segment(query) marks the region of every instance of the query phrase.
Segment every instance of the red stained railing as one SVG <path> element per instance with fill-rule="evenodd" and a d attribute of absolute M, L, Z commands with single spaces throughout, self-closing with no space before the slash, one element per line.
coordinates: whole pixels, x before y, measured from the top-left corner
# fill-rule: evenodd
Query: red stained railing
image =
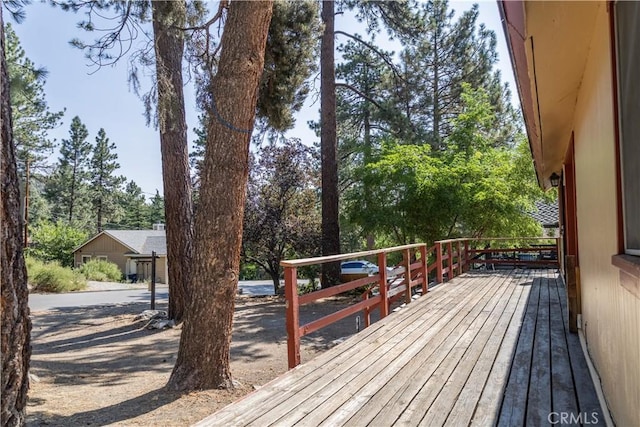
<path fill-rule="evenodd" d="M 540 245 L 533 247 L 507 248 L 491 248 L 486 245 L 480 249 L 476 249 L 483 242 L 504 242 L 511 239 L 489 238 L 491 239 L 453 239 L 437 241 L 434 246 L 428 247 L 422 243 L 361 252 L 305 259 L 283 261 L 285 282 L 287 342 L 289 369 L 300 364 L 300 341 L 301 337 L 360 311 L 364 311 L 365 327 L 371 323 L 370 315 L 372 311 L 378 309 L 382 319 L 388 315 L 392 303 L 404 296 L 404 303 L 411 303 L 413 289 L 418 287 L 423 295 L 429 291 L 429 277 L 433 275 L 433 282 L 437 284 L 453 278 L 473 267 L 485 267 L 506 264 L 510 266 L 558 266 L 557 261 L 552 255 L 558 253 L 558 239 L 544 239 L 556 241 L 554 245 Z M 297 267 L 376 256 L 379 273 L 299 296 L 297 285 Z M 299 306 L 319 300 L 351 291 L 362 287 L 369 287 L 362 295 L 362 300 L 336 312 L 302 325 L 299 318 Z M 387 263 L 389 254 L 402 253 L 402 261 L 393 269 L 394 277 L 387 277 Z M 517 239 L 519 243 L 524 241 L 541 240 L 537 238 Z"/>

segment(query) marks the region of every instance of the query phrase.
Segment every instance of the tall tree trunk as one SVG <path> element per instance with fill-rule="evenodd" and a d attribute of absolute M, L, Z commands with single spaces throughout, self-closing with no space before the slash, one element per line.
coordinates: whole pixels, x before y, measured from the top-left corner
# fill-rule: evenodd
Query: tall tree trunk
<path fill-rule="evenodd" d="M 363 124 L 364 128 L 363 145 L 363 163 L 366 167 L 371 162 L 372 154 L 371 129 L 371 117 L 369 101 L 365 99 L 364 102 L 364 107 Z M 364 198 L 363 209 L 367 210 L 371 203 L 371 188 L 368 182 L 363 182 L 363 188 Z M 373 97 L 369 83 L 369 69 L 367 64 L 365 62 L 364 69 L 365 77 L 364 81 L 365 83 L 363 92 L 369 97 Z M 375 246 L 375 237 L 372 231 L 368 231 L 366 235 L 366 250 L 372 250 Z"/>
<path fill-rule="evenodd" d="M 334 22 L 335 24 L 334 0 L 322 0 L 322 18 L 324 25 L 324 31 L 321 43 L 321 171 L 322 185 L 322 236 L 321 247 L 323 256 L 336 254 L 340 253 L 339 216 L 338 166 L 337 161 L 337 135 L 336 112 L 335 77 Z M 322 287 L 326 288 L 339 282 L 340 266 L 337 262 L 322 265 Z"/>
<path fill-rule="evenodd" d="M 2 251 L 0 258 L 1 310 L 1 362 L 2 366 L 1 385 L 0 425 L 5 426 L 25 425 L 25 411 L 29 384 L 28 373 L 31 350 L 30 341 L 31 322 L 29 318 L 27 280 L 23 255 L 22 224 L 20 210 L 20 196 L 12 128 L 8 72 L 5 57 L 5 40 L 3 31 L 0 37 L 0 99 L 1 103 L 0 120 L 1 135 L 0 140 L 0 174 L 1 178 L 0 197 L 0 227 L 2 235 L 1 241 Z M 0 28 L 3 28 L 2 8 L 0 6 Z"/>
<path fill-rule="evenodd" d="M 102 230 L 102 213 L 103 209 L 102 204 L 102 196 L 100 196 L 101 198 L 98 204 L 97 217 L 97 231 L 99 234 Z"/>
<path fill-rule="evenodd" d="M 217 72 L 211 81 L 210 92 L 212 99 L 206 149 L 199 193 L 199 206 L 196 214 L 191 302 L 183 327 L 177 360 L 167 386 L 171 389 L 186 391 L 200 389 L 233 388 L 229 362 L 232 325 L 239 271 L 243 219 L 249 164 L 248 158 L 250 138 L 254 123 L 259 81 L 263 70 L 266 41 L 274 1 L 233 1 L 230 6 L 221 42 L 222 49 Z"/>
<path fill-rule="evenodd" d="M 158 109 L 164 190 L 169 294 L 168 317 L 178 322 L 182 321 L 189 298 L 190 292 L 188 283 L 191 279 L 193 227 L 193 211 L 188 153 L 187 128 L 185 116 L 182 70 L 182 62 L 184 50 L 184 35 L 180 28 L 184 28 L 186 20 L 186 4 L 184 0 L 152 1 L 158 95 Z"/>
<path fill-rule="evenodd" d="M 278 295 L 280 286 L 280 277 L 279 270 L 278 268 L 274 269 L 275 268 L 271 267 L 269 273 L 270 276 L 272 280 L 274 287 L 274 295 Z"/>
<path fill-rule="evenodd" d="M 71 185 L 69 200 L 69 212 L 68 221 L 70 226 L 72 226 L 75 197 L 76 179 L 76 174 L 77 164 L 75 160 L 73 170 Z"/>
<path fill-rule="evenodd" d="M 438 35 L 439 24 L 436 22 L 436 28 L 434 32 L 433 45 L 433 79 L 434 77 L 433 86 L 433 144 L 432 146 L 436 152 L 440 151 L 440 125 L 441 115 L 440 109 L 439 78 L 440 80 L 439 69 L 440 64 L 438 55 L 439 43 L 439 33 Z"/>

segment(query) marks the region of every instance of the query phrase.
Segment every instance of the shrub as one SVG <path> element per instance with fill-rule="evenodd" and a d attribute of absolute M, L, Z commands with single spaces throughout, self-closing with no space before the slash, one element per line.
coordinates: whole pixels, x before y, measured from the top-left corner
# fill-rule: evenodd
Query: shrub
<path fill-rule="evenodd" d="M 73 249 L 86 240 L 87 235 L 84 231 L 59 223 L 55 224 L 47 223 L 43 223 L 32 229 L 31 234 L 32 243 L 27 249 L 27 254 L 43 261 L 57 261 L 64 266 L 73 267 Z"/>
<path fill-rule="evenodd" d="M 80 268 L 80 272 L 85 276 L 87 280 L 98 281 L 122 281 L 122 274 L 118 266 L 115 264 L 105 260 L 93 259 L 83 264 Z"/>
<path fill-rule="evenodd" d="M 28 256 L 25 257 L 25 262 L 27 273 L 28 280 L 34 277 L 45 267 L 45 263 L 35 258 Z"/>
<path fill-rule="evenodd" d="M 86 288 L 86 280 L 83 275 L 78 272 L 62 266 L 56 263 L 41 264 L 41 268 L 34 274 L 29 274 L 29 281 L 35 290 L 45 292 L 66 292 L 80 290 Z"/>

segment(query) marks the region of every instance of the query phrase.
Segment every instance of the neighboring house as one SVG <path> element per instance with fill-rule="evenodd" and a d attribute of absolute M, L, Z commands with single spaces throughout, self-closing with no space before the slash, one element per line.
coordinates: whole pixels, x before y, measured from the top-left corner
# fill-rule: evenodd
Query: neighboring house
<path fill-rule="evenodd" d="M 640 426 L 640 77 L 640 2 L 627 1 L 545 2 L 504 1 L 499 4 L 539 182 L 545 189 L 551 185 L 551 177 L 560 179 L 559 194 L 564 276 L 572 299 L 572 285 L 576 283 L 575 308 L 579 315 L 574 325 L 585 339 L 588 353 L 599 375 L 606 401 L 616 424 L 622 426 Z"/>
<path fill-rule="evenodd" d="M 135 274 L 138 281 L 145 280 L 151 278 L 151 255 L 154 250 L 158 257 L 156 261 L 156 283 L 167 283 L 168 272 L 167 265 L 166 235 L 164 230 L 104 230 L 74 250 L 74 265 L 78 267 L 91 259 L 104 259 L 116 264 L 125 276 L 130 277 Z"/>
<path fill-rule="evenodd" d="M 542 201 L 537 201 L 535 204 L 535 211 L 530 214 L 532 218 L 536 220 L 542 227 L 544 231 L 544 236 L 555 237 L 559 237 L 559 208 L 557 203 L 549 203 Z"/>

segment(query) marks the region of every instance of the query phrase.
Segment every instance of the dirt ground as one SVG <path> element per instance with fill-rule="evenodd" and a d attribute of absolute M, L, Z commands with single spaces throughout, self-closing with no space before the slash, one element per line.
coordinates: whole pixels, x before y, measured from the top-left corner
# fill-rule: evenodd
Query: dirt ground
<path fill-rule="evenodd" d="M 284 299 L 276 297 L 253 297 L 239 296 L 237 300 L 231 356 L 232 373 L 239 384 L 234 391 L 217 390 L 197 392 L 181 395 L 164 390 L 176 357 L 181 329 L 145 330 L 145 321 L 134 321 L 134 317 L 148 307 L 144 304 L 86 307 L 32 313 L 33 324 L 31 373 L 32 377 L 28 407 L 28 425 L 67 426 L 125 425 L 132 426 L 181 426 L 195 423 L 287 371 L 287 360 Z M 335 340 L 356 333 L 356 318 L 352 316 L 304 338 L 301 351 L 302 362 L 306 361 L 335 344 Z M 343 308 L 349 301 L 332 299 L 302 307 L 300 315 L 302 324 Z"/>

